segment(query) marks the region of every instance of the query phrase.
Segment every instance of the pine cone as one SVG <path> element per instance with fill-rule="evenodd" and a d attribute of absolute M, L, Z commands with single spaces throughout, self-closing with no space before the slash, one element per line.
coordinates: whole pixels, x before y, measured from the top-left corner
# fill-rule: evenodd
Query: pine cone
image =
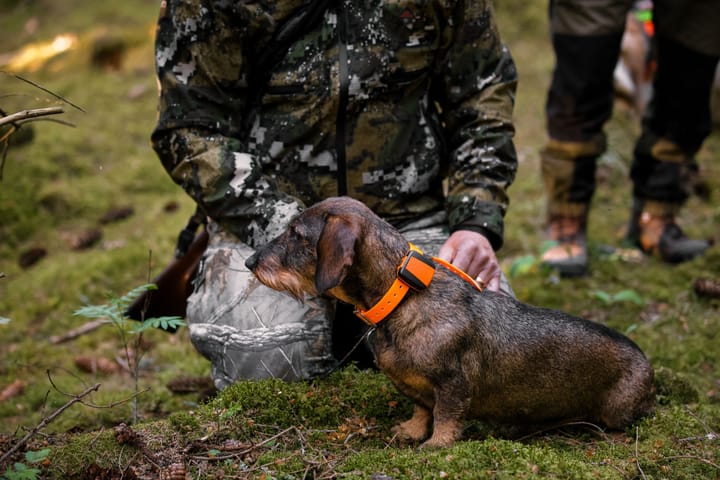
<path fill-rule="evenodd" d="M 180 463 L 176 463 L 160 470 L 160 480 L 186 480 L 187 476 L 187 472 L 184 464 Z"/>
<path fill-rule="evenodd" d="M 693 287 L 696 294 L 701 297 L 720 298 L 720 280 L 713 279 L 707 278 L 699 278 L 695 280 Z"/>
<path fill-rule="evenodd" d="M 123 422 L 114 428 L 116 439 L 120 445 L 128 444 L 134 446 L 140 446 L 142 442 L 137 433 L 130 427 Z"/>

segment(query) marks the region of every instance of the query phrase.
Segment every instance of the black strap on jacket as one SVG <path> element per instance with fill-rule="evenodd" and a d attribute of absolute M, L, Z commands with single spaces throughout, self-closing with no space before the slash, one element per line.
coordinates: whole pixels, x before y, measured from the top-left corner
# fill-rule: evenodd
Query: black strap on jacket
<path fill-rule="evenodd" d="M 338 109 L 336 119 L 336 148 L 338 175 L 337 181 L 338 187 L 338 195 L 341 196 L 347 195 L 348 191 L 347 183 L 346 134 L 346 120 L 347 108 L 349 97 L 349 83 L 348 50 L 347 35 L 348 37 L 347 12 L 338 12 L 338 48 L 339 56 L 338 60 L 339 94 Z"/>
<path fill-rule="evenodd" d="M 184 256 L 195 238 L 198 228 L 202 225 L 204 226 L 206 222 L 206 214 L 198 206 L 193 214 L 188 221 L 187 225 L 179 234 L 176 245 L 175 258 L 178 259 Z"/>

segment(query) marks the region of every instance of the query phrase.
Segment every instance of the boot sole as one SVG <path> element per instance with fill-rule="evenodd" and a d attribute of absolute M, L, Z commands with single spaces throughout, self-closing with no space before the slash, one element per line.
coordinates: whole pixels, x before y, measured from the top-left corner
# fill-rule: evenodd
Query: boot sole
<path fill-rule="evenodd" d="M 557 270 L 561 277 L 567 278 L 580 277 L 584 276 L 589 272 L 589 267 L 587 258 L 573 257 L 565 260 L 547 261 L 543 261 L 543 265 L 545 265 L 552 269 Z"/>

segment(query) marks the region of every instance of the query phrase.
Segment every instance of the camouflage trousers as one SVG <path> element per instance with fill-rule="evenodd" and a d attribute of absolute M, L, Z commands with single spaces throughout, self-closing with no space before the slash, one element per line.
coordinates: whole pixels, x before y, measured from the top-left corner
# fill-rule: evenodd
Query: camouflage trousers
<path fill-rule="evenodd" d="M 337 367 L 341 360 L 333 355 L 332 338 L 336 302 L 323 297 L 309 298 L 300 303 L 288 295 L 261 285 L 245 265 L 245 261 L 255 251 L 232 235 L 211 224 L 209 243 L 196 278 L 195 292 L 188 298 L 187 315 L 191 341 L 197 350 L 211 362 L 211 374 L 217 388 L 222 389 L 237 380 L 250 379 L 278 378 L 287 381 L 306 380 L 327 374 Z M 402 229 L 407 239 L 430 254 L 435 254 L 448 237 L 445 213 L 424 218 Z M 502 289 L 509 294 L 513 294 L 504 276 Z M 360 320 L 343 318 L 343 322 Z"/>

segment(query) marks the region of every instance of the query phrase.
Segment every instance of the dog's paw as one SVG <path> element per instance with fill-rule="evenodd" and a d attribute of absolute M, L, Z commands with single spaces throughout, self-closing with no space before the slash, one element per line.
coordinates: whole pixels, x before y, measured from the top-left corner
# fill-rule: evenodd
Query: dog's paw
<path fill-rule="evenodd" d="M 411 419 L 401 423 L 392 428 L 392 432 L 401 440 L 412 441 L 417 442 L 426 439 L 429 435 L 429 429 L 426 423 L 412 418 Z"/>
<path fill-rule="evenodd" d="M 419 449 L 435 449 L 449 447 L 454 443 L 455 439 L 453 438 L 447 438 L 434 435 L 426 441 L 420 445 Z"/>
<path fill-rule="evenodd" d="M 441 448 L 450 446 L 461 437 L 461 424 L 459 421 L 449 420 L 442 422 L 435 422 L 432 436 L 419 447 L 424 448 Z"/>

